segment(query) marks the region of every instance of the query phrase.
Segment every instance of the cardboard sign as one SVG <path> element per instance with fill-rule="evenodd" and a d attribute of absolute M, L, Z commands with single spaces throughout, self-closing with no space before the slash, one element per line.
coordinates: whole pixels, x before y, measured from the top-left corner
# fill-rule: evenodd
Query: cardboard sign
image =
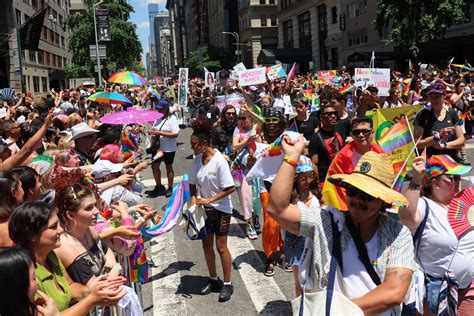
<path fill-rule="evenodd" d="M 181 106 L 187 106 L 188 98 L 187 99 L 188 89 L 188 68 L 181 68 L 179 69 L 178 84 L 178 104 Z"/>
<path fill-rule="evenodd" d="M 325 85 L 331 84 L 333 83 L 337 73 L 336 74 L 336 70 L 321 70 L 323 71 L 318 71 L 317 74 L 318 79 L 324 83 L 322 84 L 327 84 Z"/>
<path fill-rule="evenodd" d="M 215 103 L 214 104 L 222 111 L 223 108 L 227 105 L 233 105 L 236 109 L 240 109 L 240 102 L 245 101 L 245 99 L 242 94 L 238 93 L 232 93 L 234 94 L 216 96 L 214 99 Z"/>
<path fill-rule="evenodd" d="M 244 71 L 239 74 L 239 85 L 241 86 L 245 86 L 261 84 L 266 82 L 266 68 L 264 67 L 258 67 L 260 68 L 255 68 L 249 69 Z"/>
<path fill-rule="evenodd" d="M 243 63 L 242 62 L 238 64 L 233 67 L 233 68 L 237 74 L 238 75 L 244 71 L 247 70 L 247 69 Z"/>
<path fill-rule="evenodd" d="M 382 68 L 355 68 L 355 73 L 354 78 L 355 82 L 355 86 L 360 88 L 365 89 L 370 86 L 378 88 L 378 96 L 389 96 L 390 84 L 390 69 Z"/>
<path fill-rule="evenodd" d="M 230 72 L 229 79 L 234 80 L 238 80 L 239 78 L 239 77 L 236 71 L 232 70 L 230 70 Z"/>
<path fill-rule="evenodd" d="M 268 69 L 267 76 L 272 81 L 282 77 L 286 77 L 286 73 L 281 64 L 279 64 L 266 68 Z"/>
<path fill-rule="evenodd" d="M 205 70 L 205 87 L 207 88 L 211 88 L 209 89 L 214 90 L 215 84 L 215 74 L 212 72 L 207 71 L 206 67 Z"/>

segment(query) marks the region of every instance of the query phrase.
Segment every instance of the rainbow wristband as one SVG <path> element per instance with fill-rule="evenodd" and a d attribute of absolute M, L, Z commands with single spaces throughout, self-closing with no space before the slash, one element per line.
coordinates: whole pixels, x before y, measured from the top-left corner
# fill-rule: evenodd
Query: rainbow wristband
<path fill-rule="evenodd" d="M 284 157 L 283 160 L 285 162 L 296 168 L 298 164 L 297 162 L 290 159 L 286 157 Z"/>

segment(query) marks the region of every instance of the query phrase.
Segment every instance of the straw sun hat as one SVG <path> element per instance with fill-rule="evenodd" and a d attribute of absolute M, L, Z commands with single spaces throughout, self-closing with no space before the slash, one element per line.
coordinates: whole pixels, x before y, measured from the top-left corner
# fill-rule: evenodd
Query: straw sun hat
<path fill-rule="evenodd" d="M 361 157 L 354 171 L 350 174 L 336 174 L 329 177 L 328 180 L 335 185 L 343 187 L 352 186 L 368 194 L 389 204 L 394 204 L 400 206 L 404 206 L 408 205 L 407 199 L 401 194 L 391 188 L 395 178 L 392 163 L 388 155 L 384 154 L 379 154 L 372 151 L 369 151 Z"/>

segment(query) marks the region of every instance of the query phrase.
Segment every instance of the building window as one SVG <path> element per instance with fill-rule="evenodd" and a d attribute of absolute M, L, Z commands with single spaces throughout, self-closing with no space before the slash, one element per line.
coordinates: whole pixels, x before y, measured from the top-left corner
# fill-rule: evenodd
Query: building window
<path fill-rule="evenodd" d="M 63 60 L 63 65 L 66 66 L 67 66 L 67 58 L 64 57 Z"/>
<path fill-rule="evenodd" d="M 36 59 L 36 55 L 35 51 L 29 50 L 29 62 L 32 63 L 37 63 Z"/>
<path fill-rule="evenodd" d="M 337 8 L 338 7 L 334 6 L 331 8 L 332 24 L 336 24 L 338 21 Z"/>
<path fill-rule="evenodd" d="M 42 85 L 42 90 L 43 92 L 47 92 L 48 90 L 47 77 L 41 77 Z"/>
<path fill-rule="evenodd" d="M 265 5 L 266 4 L 266 0 L 260 0 L 260 5 Z"/>
<path fill-rule="evenodd" d="M 271 15 L 271 26 L 276 26 L 277 24 L 277 20 L 276 15 Z"/>
<path fill-rule="evenodd" d="M 275 0 L 270 0 L 269 3 L 270 4 L 275 4 Z"/>
<path fill-rule="evenodd" d="M 40 64 L 44 64 L 44 60 L 43 51 L 40 50 L 36 53 L 38 53 L 38 63 Z"/>
<path fill-rule="evenodd" d="M 65 37 L 63 36 L 61 36 L 61 47 L 64 48 L 65 48 Z"/>
<path fill-rule="evenodd" d="M 36 10 L 38 10 L 38 5 L 37 0 L 32 0 L 32 7 Z"/>
<path fill-rule="evenodd" d="M 17 9 L 15 9 L 16 17 L 16 23 L 17 27 L 20 27 L 21 25 L 21 11 L 20 11 Z"/>
<path fill-rule="evenodd" d="M 357 17 L 367 13 L 367 0 L 358 0 L 353 2 L 346 5 L 346 9 L 347 15 L 349 19 Z"/>
<path fill-rule="evenodd" d="M 299 43 L 301 48 L 311 48 L 311 41 L 310 20 L 310 15 L 309 11 L 306 12 L 298 16 L 299 24 Z"/>
<path fill-rule="evenodd" d="M 294 46 L 293 43 L 293 31 L 292 20 L 288 20 L 288 21 L 283 22 L 283 44 L 285 48 L 291 48 Z"/>
<path fill-rule="evenodd" d="M 263 26 L 267 26 L 267 20 L 266 15 L 260 15 L 261 24 L 262 28 Z"/>
<path fill-rule="evenodd" d="M 368 43 L 368 36 L 367 29 L 356 30 L 358 31 L 349 32 L 347 33 L 348 37 L 348 45 L 351 46 L 355 46 Z"/>
<path fill-rule="evenodd" d="M 40 81 L 38 76 L 33 76 L 33 84 L 34 92 L 36 93 L 40 92 Z"/>
<path fill-rule="evenodd" d="M 338 68 L 339 64 L 338 63 L 338 48 L 336 47 L 334 48 L 332 48 L 331 53 L 332 65 L 332 69 L 334 69 Z"/>
<path fill-rule="evenodd" d="M 44 52 L 45 60 L 45 65 L 48 66 L 50 65 L 50 54 L 48 52 Z"/>

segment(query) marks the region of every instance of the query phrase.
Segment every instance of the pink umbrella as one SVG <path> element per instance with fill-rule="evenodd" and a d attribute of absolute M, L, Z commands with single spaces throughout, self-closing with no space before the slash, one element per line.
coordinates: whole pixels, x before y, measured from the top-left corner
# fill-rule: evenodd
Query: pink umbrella
<path fill-rule="evenodd" d="M 141 110 L 130 108 L 126 111 L 123 111 L 110 114 L 103 117 L 99 119 L 102 123 L 119 125 L 126 124 L 135 124 L 154 121 L 163 117 L 163 114 L 150 110 Z"/>

